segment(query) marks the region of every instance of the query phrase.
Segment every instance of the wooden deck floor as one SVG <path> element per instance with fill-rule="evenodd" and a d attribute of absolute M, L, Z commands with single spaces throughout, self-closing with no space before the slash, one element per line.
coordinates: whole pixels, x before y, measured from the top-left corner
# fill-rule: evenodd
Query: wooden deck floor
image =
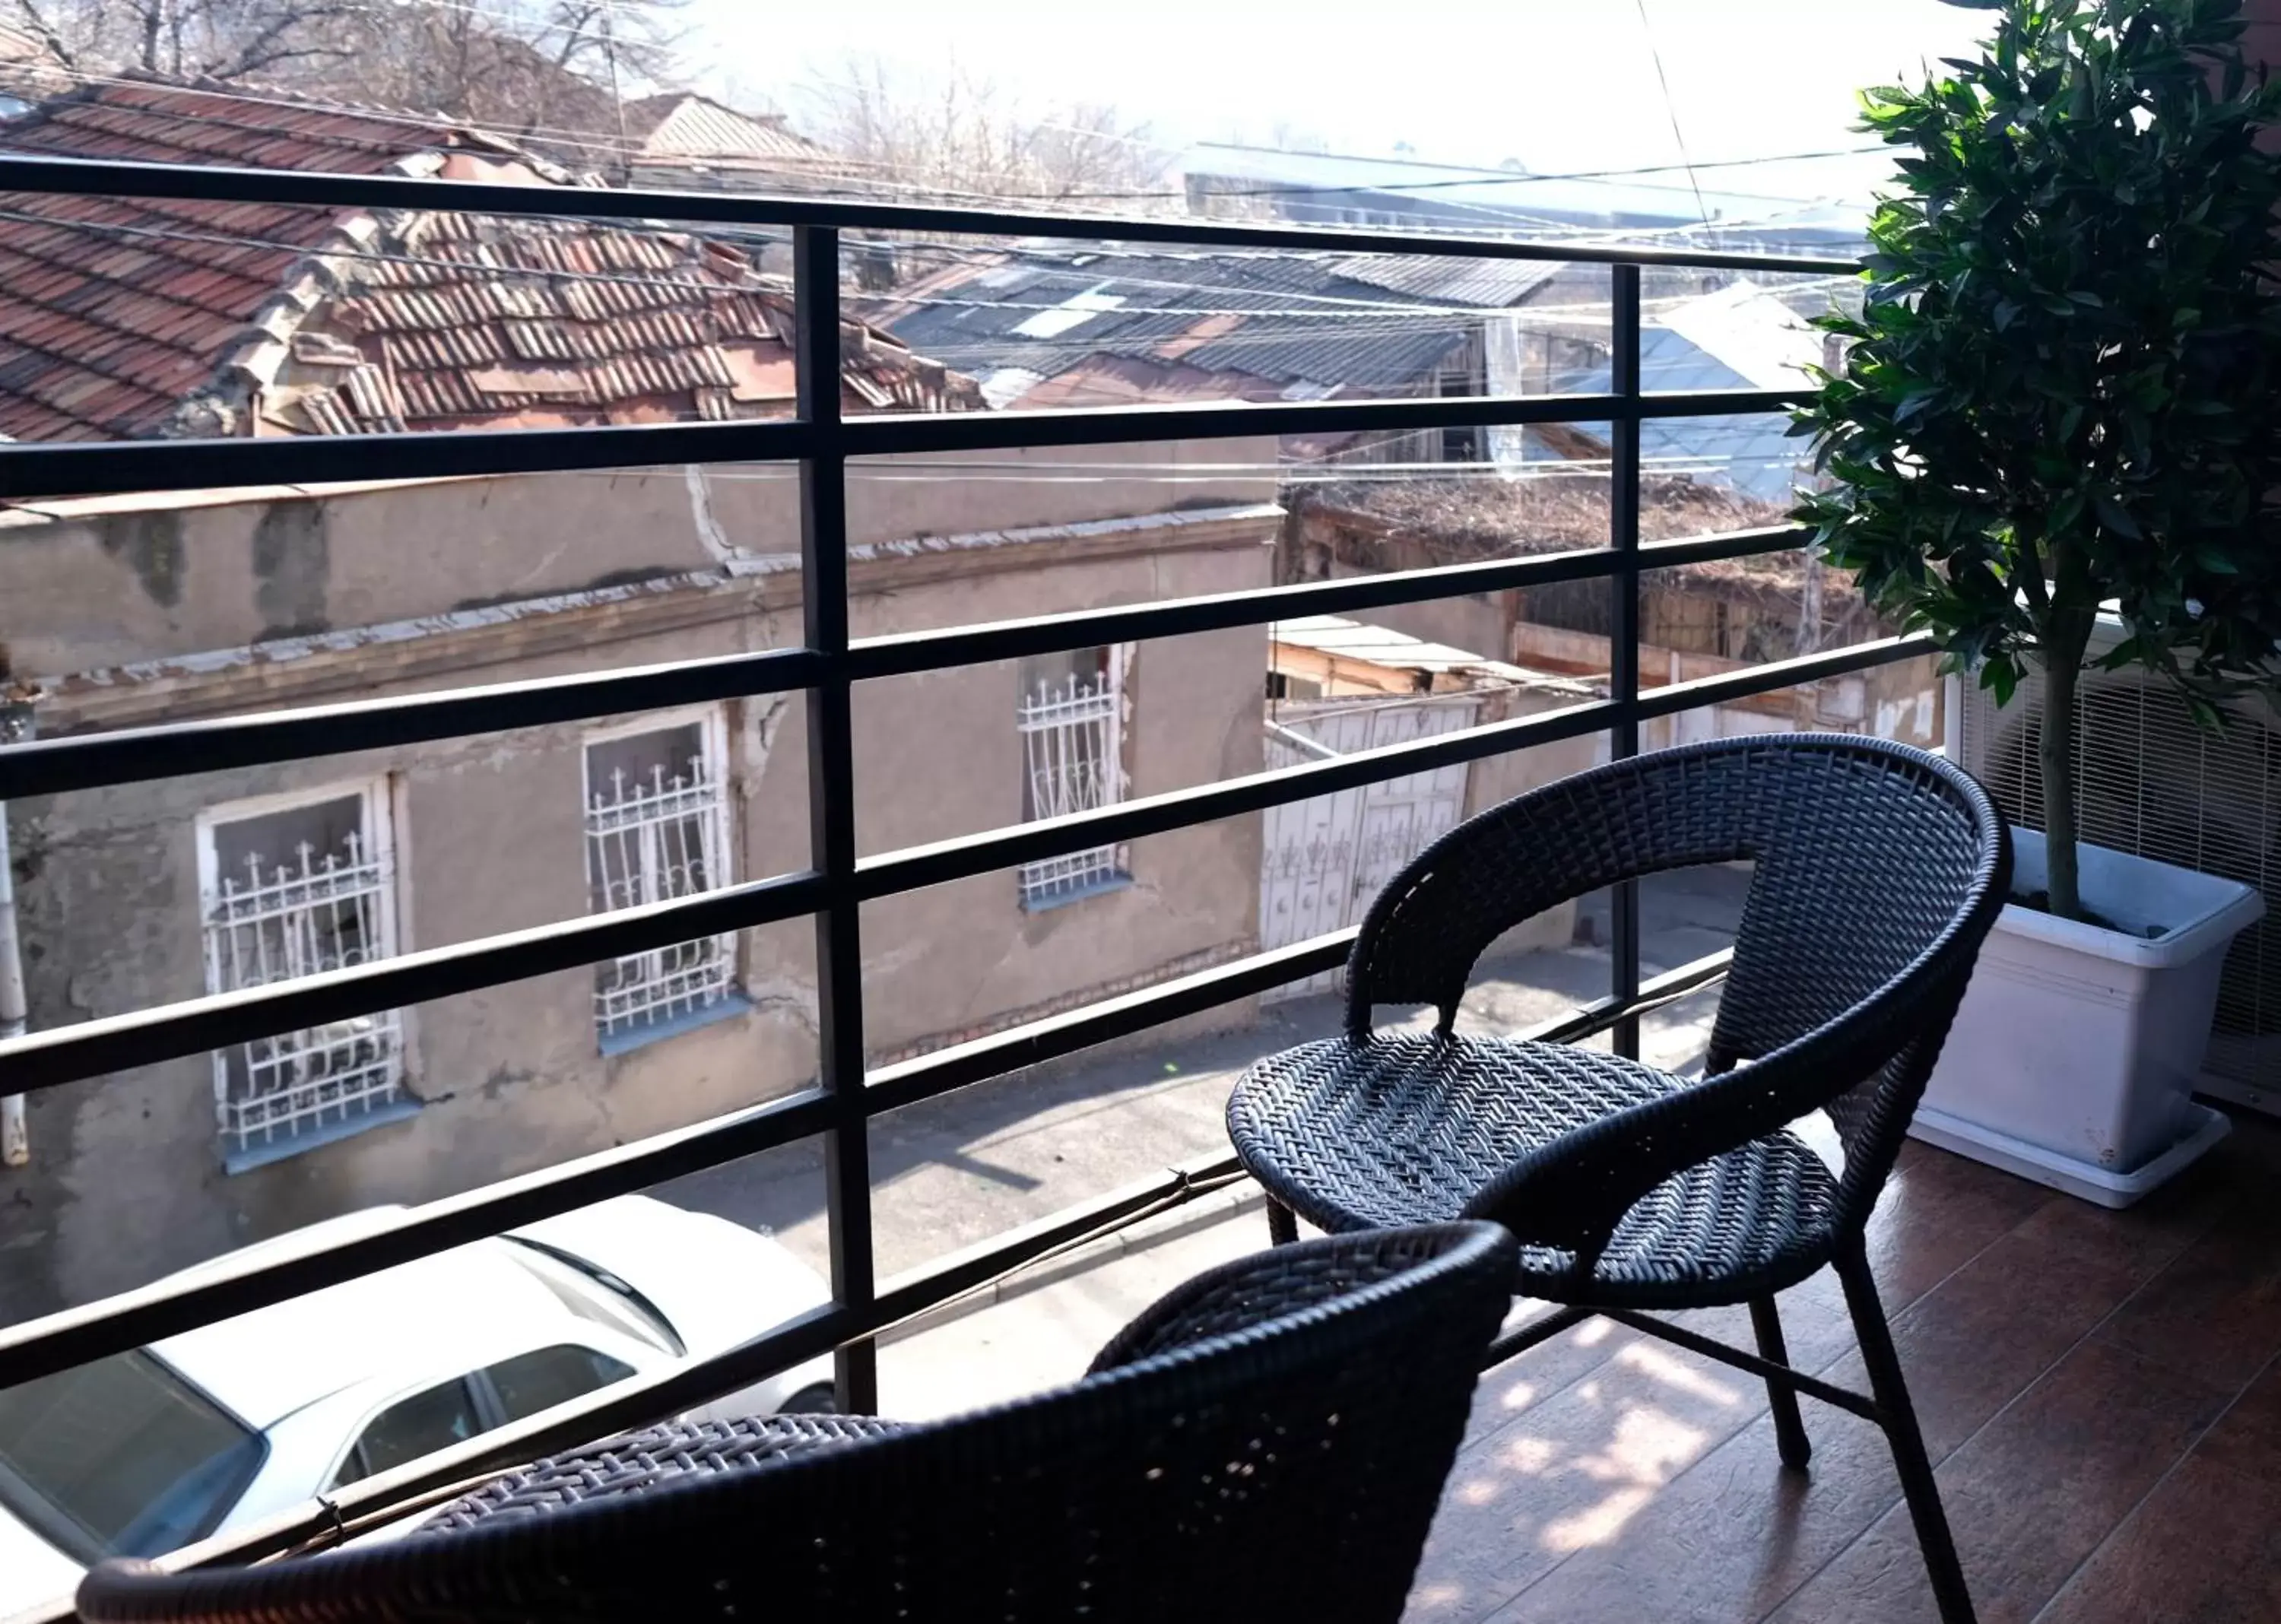
<path fill-rule="evenodd" d="M 1871 1252 L 1981 1620 L 2074 1624 L 2281 1620 L 2281 1127 L 2247 1115 L 2201 1165 L 2135 1210 L 2112 1213 L 1912 1143 L 1871 1228 Z M 1870 1423 L 1806 1400 L 1814 1459 L 1803 1475 L 1780 1467 L 1762 1387 L 1747 1375 L 1604 1322 L 1591 1322 L 1485 1375 L 1471 1434 L 1447 1489 L 1410 1610 L 1420 1622 L 1774 1620 L 1785 1624 L 1893 1624 L 1937 1617 L 1883 1437 Z M 1836 1280 L 1826 1272 L 1781 1300 L 1794 1364 L 1866 1390 Z M 1748 1317 L 1740 1310 L 1689 1317 L 1689 1323 L 1747 1347 Z"/>

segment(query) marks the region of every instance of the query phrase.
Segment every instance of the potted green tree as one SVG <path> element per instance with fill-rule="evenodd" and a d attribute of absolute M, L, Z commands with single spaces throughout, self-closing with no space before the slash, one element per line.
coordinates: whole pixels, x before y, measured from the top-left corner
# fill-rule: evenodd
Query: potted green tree
<path fill-rule="evenodd" d="M 1813 437 L 1824 487 L 1798 509 L 1828 558 L 1906 627 L 1931 631 L 1951 670 L 2007 704 L 2025 680 L 2040 708 L 2041 832 L 2019 830 L 2014 899 L 1986 949 L 1918 1119 L 1925 1136 L 2113 1205 L 2135 1199 L 2223 1132 L 2223 1120 L 2192 1105 L 2227 944 L 2262 911 L 2254 890 L 2078 841 L 2077 691 L 2087 668 L 2148 667 L 2212 728 L 2243 692 L 2271 676 L 2281 625 L 2280 310 L 2273 278 L 2281 267 L 2281 161 L 2261 143 L 2281 112 L 2281 89 L 2245 66 L 2240 0 L 1977 0 L 1996 27 L 1976 59 L 1952 58 L 1922 87 L 1865 92 L 1866 128 L 1902 151 L 1898 186 L 1874 213 L 1863 312 L 1822 321 L 1847 347 L 1793 429 Z"/>

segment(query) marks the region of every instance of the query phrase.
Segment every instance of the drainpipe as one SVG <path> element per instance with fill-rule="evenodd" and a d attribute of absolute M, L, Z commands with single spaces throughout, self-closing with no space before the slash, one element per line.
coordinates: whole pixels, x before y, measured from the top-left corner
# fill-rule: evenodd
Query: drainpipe
<path fill-rule="evenodd" d="M 27 1001 L 22 968 L 6 809 L 0 804 L 0 1041 L 23 1034 L 27 1026 Z M 25 1100 L 21 1094 L 0 1097 L 0 1165 L 20 1167 L 28 1164 L 30 1155 Z M 28 741 L 34 735 L 35 722 L 30 697 L 19 689 L 0 704 L 0 746 Z"/>

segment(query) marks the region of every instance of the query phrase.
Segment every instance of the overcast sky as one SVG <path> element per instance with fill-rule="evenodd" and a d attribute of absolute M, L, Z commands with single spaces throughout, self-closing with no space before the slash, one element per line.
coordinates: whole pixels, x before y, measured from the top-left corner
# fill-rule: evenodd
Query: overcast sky
<path fill-rule="evenodd" d="M 1332 150 L 1383 155 L 1405 142 L 1424 159 L 1491 166 L 1511 157 L 1540 172 L 1672 163 L 1678 154 L 1671 115 L 1695 160 L 1751 159 L 1866 144 L 1850 130 L 1855 89 L 1914 72 L 1923 60 L 1961 52 L 1987 27 L 1988 15 L 1928 0 L 1441 0 L 1433 5 L 1271 4 L 1248 0 L 1157 0 L 1153 5 L 1095 8 L 1050 0 L 864 0 L 860 5 L 785 5 L 770 0 L 691 0 L 692 64 L 706 67 L 710 88 L 772 99 L 798 117 L 804 87 L 831 75 L 850 55 L 878 54 L 914 83 L 953 63 L 1014 93 L 1033 112 L 1074 101 L 1109 102 L 1166 140 L 1271 139 L 1279 127 L 1318 138 Z M 1855 160 L 1723 172 L 1722 185 L 1787 196 L 1857 194 L 1867 172 Z M 1659 84 L 1651 36 L 1670 83 L 1669 106 Z"/>

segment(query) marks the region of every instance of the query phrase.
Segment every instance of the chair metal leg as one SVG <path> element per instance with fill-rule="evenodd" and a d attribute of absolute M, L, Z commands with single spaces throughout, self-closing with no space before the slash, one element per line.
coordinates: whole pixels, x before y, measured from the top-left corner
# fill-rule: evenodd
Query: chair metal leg
<path fill-rule="evenodd" d="M 1856 1245 L 1841 1250 L 1835 1262 L 1918 1540 L 1943 1624 L 1975 1624 L 1976 1615 L 1889 1328 L 1865 1253 Z"/>
<path fill-rule="evenodd" d="M 1295 1243 L 1298 1238 L 1295 1218 L 1292 1210 L 1270 1195 L 1265 1199 L 1272 1244 L 1279 1246 Z"/>
<path fill-rule="evenodd" d="M 1796 1388 L 1770 1375 L 1767 1380 L 1770 1408 L 1775 1429 L 1779 1457 L 1784 1466 L 1793 1470 L 1805 1470 L 1811 1458 L 1811 1444 L 1802 1420 Z M 1775 1299 L 1770 1295 L 1752 1299 L 1749 1305 L 1759 1352 L 1764 1359 L 1786 1367 L 1790 1362 Z"/>

